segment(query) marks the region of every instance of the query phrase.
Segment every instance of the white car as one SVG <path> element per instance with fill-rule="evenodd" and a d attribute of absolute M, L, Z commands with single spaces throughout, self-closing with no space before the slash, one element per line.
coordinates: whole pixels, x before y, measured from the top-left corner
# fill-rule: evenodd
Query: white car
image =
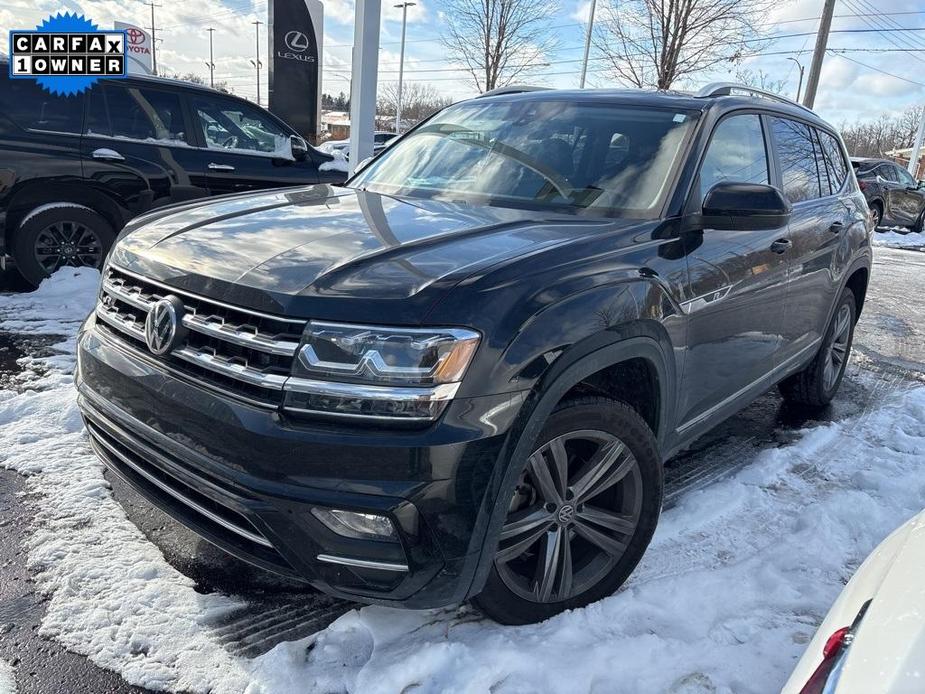
<path fill-rule="evenodd" d="M 895 531 L 864 561 L 838 598 L 820 627 L 784 688 L 781 694 L 920 694 L 925 691 L 925 511 Z"/>
<path fill-rule="evenodd" d="M 374 155 L 378 154 L 386 147 L 390 140 L 396 137 L 396 133 L 385 131 L 374 131 Z M 350 140 L 329 140 L 321 145 L 322 151 L 331 152 L 337 150 L 342 151 L 349 160 L 349 152 Z"/>

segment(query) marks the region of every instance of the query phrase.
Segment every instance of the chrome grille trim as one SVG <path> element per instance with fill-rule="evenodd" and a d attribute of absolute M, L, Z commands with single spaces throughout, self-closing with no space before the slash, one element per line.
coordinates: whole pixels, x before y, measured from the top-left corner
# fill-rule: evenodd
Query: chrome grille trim
<path fill-rule="evenodd" d="M 235 328 L 227 328 L 224 323 L 213 323 L 194 314 L 188 314 L 183 317 L 183 325 L 188 328 L 214 338 L 230 342 L 242 346 L 282 356 L 294 356 L 300 344 L 294 341 L 276 340 L 263 336 L 258 333 L 251 333 Z"/>
<path fill-rule="evenodd" d="M 186 308 L 181 324 L 189 330 L 188 337 L 167 355 L 152 358 L 159 362 L 171 363 L 186 375 L 189 368 L 188 380 L 200 383 L 211 378 L 225 379 L 217 384 L 223 392 L 250 400 L 247 395 L 272 401 L 264 404 L 278 404 L 299 345 L 300 333 L 307 321 L 280 317 L 239 308 L 173 288 L 126 271 L 113 265 L 105 273 L 96 310 L 97 317 L 118 335 L 130 337 L 126 344 L 142 352 L 146 348 L 144 321 L 157 301 L 170 294 L 180 297 Z M 241 383 L 240 390 L 229 381 Z"/>
<path fill-rule="evenodd" d="M 261 318 L 298 325 L 307 325 L 307 320 L 289 318 L 265 313 L 233 305 L 192 293 L 182 289 L 178 289 L 127 270 L 115 265 L 111 265 L 110 269 L 140 281 L 163 289 L 168 293 L 184 296 L 227 309 Z"/>
<path fill-rule="evenodd" d="M 173 351 L 172 355 L 188 362 L 226 376 L 238 379 L 248 384 L 270 389 L 281 390 L 288 376 L 273 374 L 267 374 L 243 365 L 232 363 L 202 351 L 192 349 L 187 346 Z"/>

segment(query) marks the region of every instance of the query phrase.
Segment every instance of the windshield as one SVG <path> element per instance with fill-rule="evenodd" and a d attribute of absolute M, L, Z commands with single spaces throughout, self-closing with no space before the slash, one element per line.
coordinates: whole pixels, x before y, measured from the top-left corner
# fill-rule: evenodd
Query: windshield
<path fill-rule="evenodd" d="M 489 101 L 474 100 L 449 107 L 387 150 L 349 183 L 355 188 L 396 195 L 592 214 L 649 217 L 659 213 L 673 169 L 696 113 L 592 103 L 535 100 Z"/>

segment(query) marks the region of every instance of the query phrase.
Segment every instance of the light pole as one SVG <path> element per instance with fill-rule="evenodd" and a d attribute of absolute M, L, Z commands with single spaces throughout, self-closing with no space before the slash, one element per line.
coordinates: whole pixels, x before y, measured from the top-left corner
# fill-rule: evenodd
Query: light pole
<path fill-rule="evenodd" d="M 587 30 L 584 51 L 584 56 L 580 78 L 579 88 L 582 89 L 585 87 L 585 83 L 589 57 L 590 45 L 592 37 L 593 23 L 594 23 L 596 7 L 596 0 L 591 0 L 590 15 Z"/>
<path fill-rule="evenodd" d="M 210 86 L 214 89 L 214 69 L 213 46 L 213 34 L 215 29 L 210 27 L 206 30 L 209 32 L 209 54 L 210 58 L 207 66 L 210 71 Z"/>
<path fill-rule="evenodd" d="M 401 129 L 402 96 L 403 82 L 403 68 L 405 45 L 407 14 L 407 7 L 416 5 L 416 2 L 402 2 L 404 3 L 394 5 L 394 8 L 402 8 L 402 24 L 398 88 L 396 108 L 395 129 L 396 134 L 400 133 Z"/>
<path fill-rule="evenodd" d="M 799 70 L 799 79 L 797 92 L 795 101 L 799 102 L 802 85 L 803 78 L 804 74 L 804 67 L 797 59 L 792 57 L 788 57 L 787 60 L 794 62 L 797 66 Z"/>
<path fill-rule="evenodd" d="M 151 35 L 152 57 L 152 71 L 154 75 L 157 75 L 157 46 L 155 14 L 155 7 L 161 7 L 160 3 L 159 5 L 152 1 L 147 3 L 150 7 L 151 11 Z"/>
<path fill-rule="evenodd" d="M 259 30 L 259 26 L 264 23 L 259 20 L 256 20 L 251 23 L 255 26 L 256 50 L 256 60 L 250 60 L 251 64 L 254 65 L 256 72 L 256 90 L 257 88 L 256 99 L 257 105 L 261 106 L 260 89 L 260 71 L 263 63 L 260 61 Z"/>

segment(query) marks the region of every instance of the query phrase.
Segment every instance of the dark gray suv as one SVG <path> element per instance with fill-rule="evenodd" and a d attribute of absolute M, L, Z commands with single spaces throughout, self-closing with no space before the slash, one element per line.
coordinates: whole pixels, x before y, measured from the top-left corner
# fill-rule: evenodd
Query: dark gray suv
<path fill-rule="evenodd" d="M 106 464 L 159 506 L 220 547 L 261 566 L 351 599 L 411 607 L 444 606 L 471 599 L 491 617 L 510 623 L 532 622 L 609 595 L 627 579 L 648 545 L 661 510 L 664 460 L 777 384 L 789 401 L 820 407 L 833 399 L 842 378 L 872 268 L 867 208 L 836 131 L 809 110 L 769 95 L 732 95 L 737 87 L 717 84 L 697 95 L 620 91 L 539 91 L 490 94 L 446 108 L 397 141 L 343 187 L 321 186 L 236 196 L 149 214 L 130 223 L 104 269 L 98 305 L 79 335 L 78 400 L 95 450 Z"/>

